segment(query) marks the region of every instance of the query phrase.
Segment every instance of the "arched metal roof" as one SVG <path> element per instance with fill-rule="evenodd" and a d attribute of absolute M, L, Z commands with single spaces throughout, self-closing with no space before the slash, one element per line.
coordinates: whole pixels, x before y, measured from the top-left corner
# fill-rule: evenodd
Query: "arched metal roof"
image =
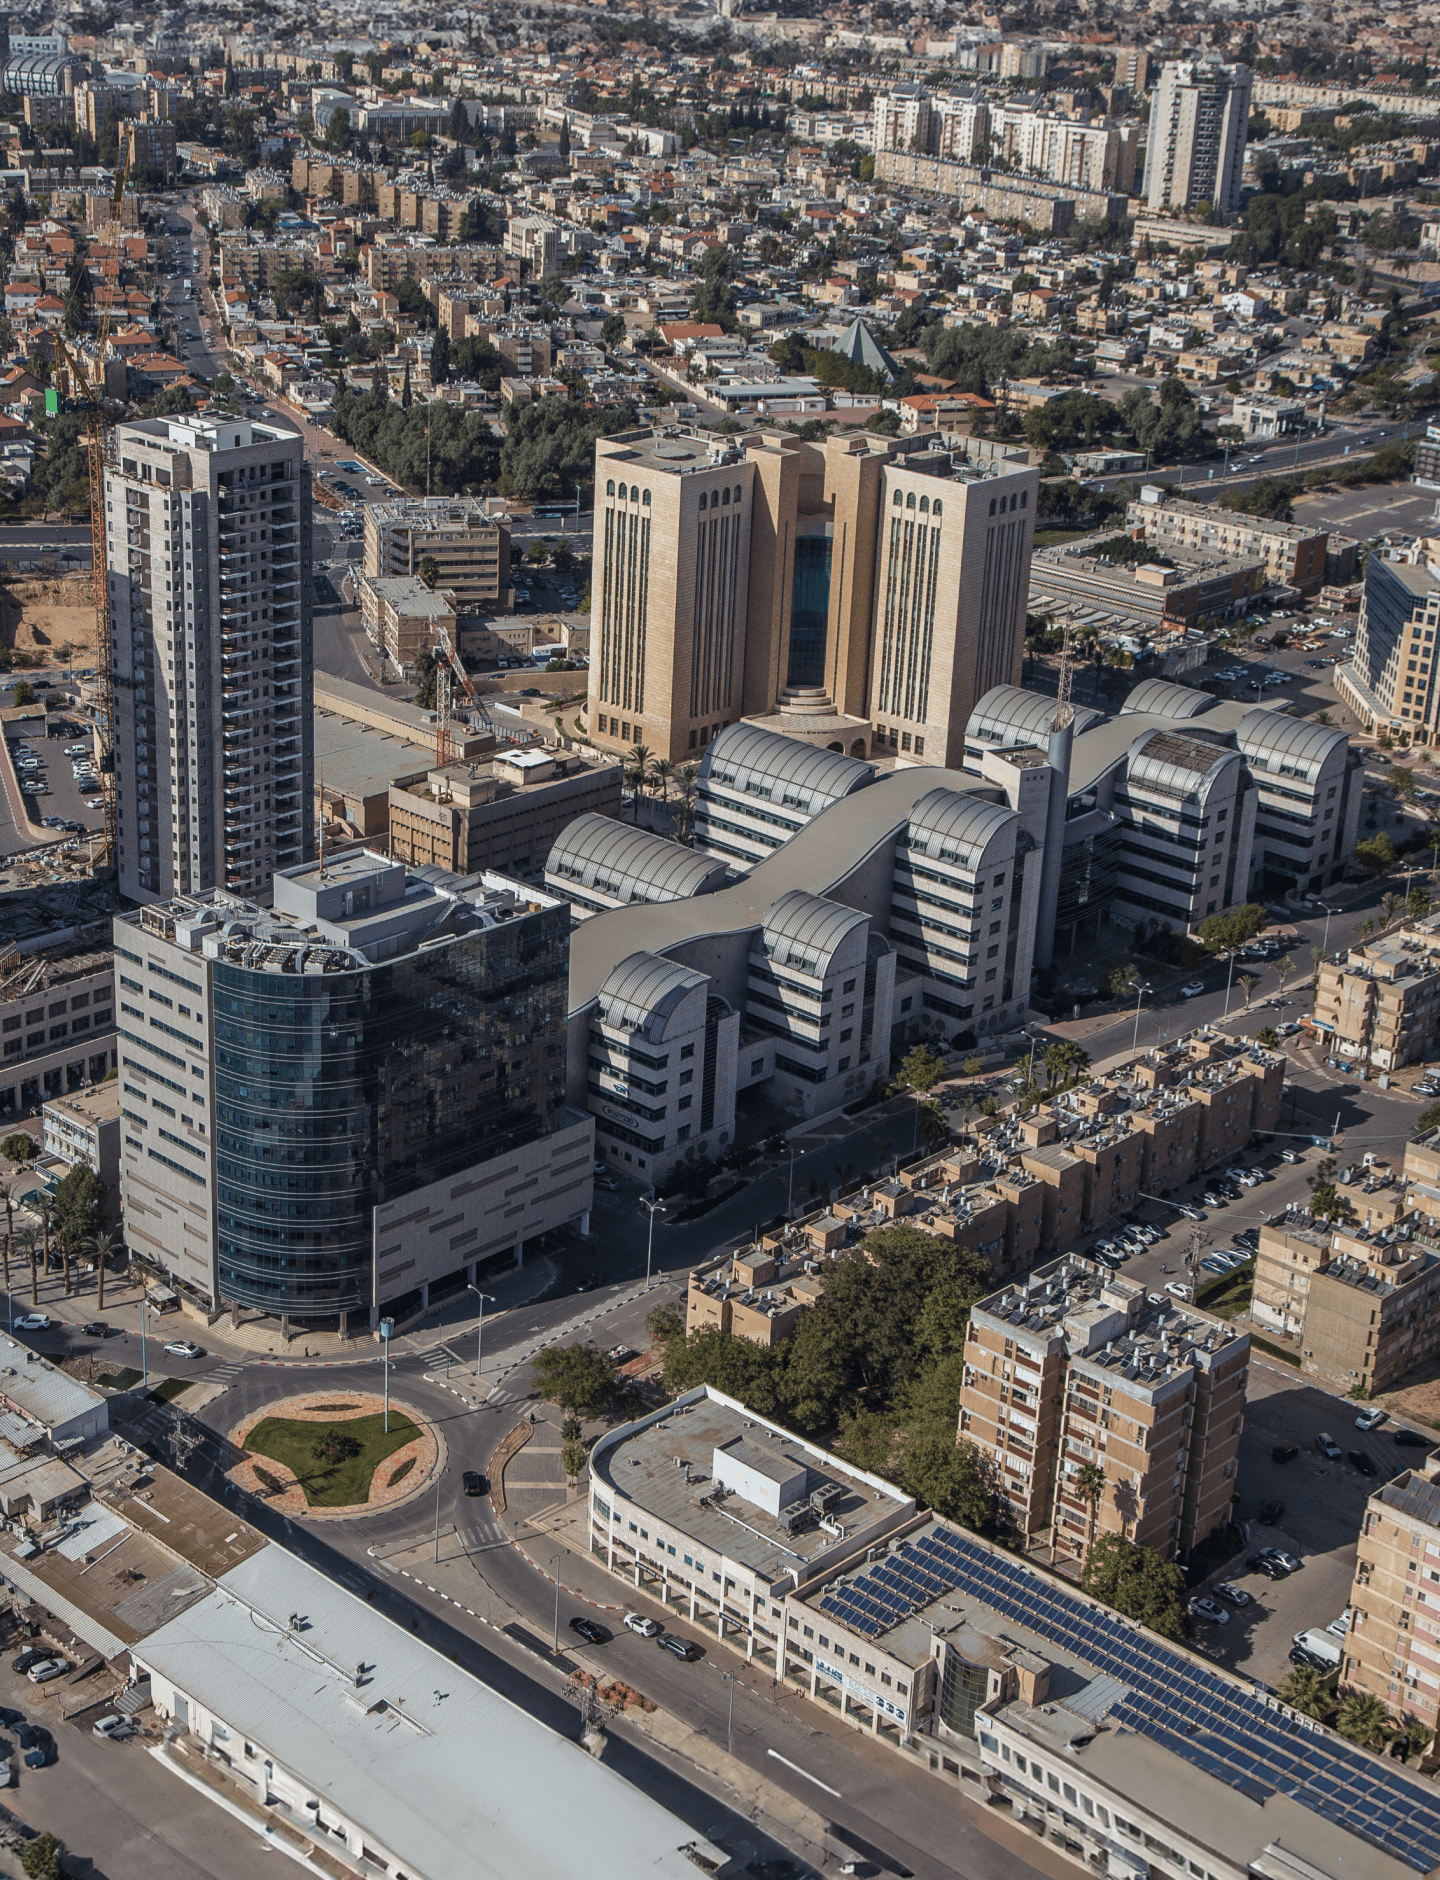
<path fill-rule="evenodd" d="M 709 985 L 707 975 L 650 952 L 636 951 L 618 962 L 602 983 L 597 997 L 601 1016 L 606 1023 L 645 1034 L 653 1043 L 663 1040 L 670 1018 L 691 991 Z"/>
<path fill-rule="evenodd" d="M 1130 750 L 1127 766 L 1129 780 L 1145 782 L 1182 797 L 1204 795 L 1212 778 L 1228 764 L 1240 762 L 1240 754 L 1234 749 L 1191 738 L 1163 729 L 1151 729 L 1140 736 Z"/>
<path fill-rule="evenodd" d="M 1122 714 L 1147 713 L 1177 720 L 1192 718 L 1210 710 L 1215 702 L 1212 696 L 1193 688 L 1157 678 L 1143 680 L 1132 689 L 1122 707 Z"/>
<path fill-rule="evenodd" d="M 1308 766 L 1318 770 L 1339 746 L 1348 746 L 1348 737 L 1343 731 L 1257 708 L 1242 718 L 1235 731 L 1238 746 L 1248 759 L 1263 763 L 1266 768 L 1285 766 Z"/>
<path fill-rule="evenodd" d="M 722 886 L 729 875 L 726 864 L 714 857 L 602 815 L 587 812 L 568 825 L 554 843 L 545 864 L 547 872 L 625 899 L 652 902 L 686 899 Z"/>
<path fill-rule="evenodd" d="M 873 782 L 875 766 L 848 756 L 804 744 L 797 740 L 742 721 L 725 728 L 711 743 L 701 764 L 700 778 L 743 790 L 753 784 L 756 793 L 772 801 L 791 800 L 796 807 L 815 812 Z"/>
<path fill-rule="evenodd" d="M 840 943 L 858 926 L 868 926 L 868 916 L 853 909 L 801 890 L 792 890 L 774 903 L 762 927 L 761 940 L 767 954 L 782 961 L 788 960 L 810 973 L 822 974 Z"/>
<path fill-rule="evenodd" d="M 0 90 L 9 95 L 32 96 L 56 96 L 64 92 L 65 72 L 78 69 L 78 61 L 70 55 L 28 53 L 12 55 L 0 67 Z"/>
<path fill-rule="evenodd" d="M 933 858 L 955 859 L 965 866 L 977 866 L 991 840 L 1009 825 L 1019 824 L 1015 811 L 972 795 L 937 787 L 917 803 L 909 821 L 909 841 L 912 848 L 919 847 Z"/>
<path fill-rule="evenodd" d="M 966 726 L 966 739 L 999 746 L 1020 744 L 1042 749 L 1047 747 L 1057 707 L 1055 698 L 1007 685 L 991 688 L 977 703 Z M 1077 736 L 1102 717 L 1101 713 L 1089 707 L 1074 706 L 1073 731 Z"/>

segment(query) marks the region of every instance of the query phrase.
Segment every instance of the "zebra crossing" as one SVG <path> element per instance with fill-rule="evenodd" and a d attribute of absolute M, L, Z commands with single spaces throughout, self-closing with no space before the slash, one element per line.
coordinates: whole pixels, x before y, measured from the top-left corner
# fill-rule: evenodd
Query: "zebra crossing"
<path fill-rule="evenodd" d="M 227 1390 L 243 1373 L 245 1366 L 238 1362 L 231 1361 L 205 1374 L 204 1383 L 217 1385 Z"/>

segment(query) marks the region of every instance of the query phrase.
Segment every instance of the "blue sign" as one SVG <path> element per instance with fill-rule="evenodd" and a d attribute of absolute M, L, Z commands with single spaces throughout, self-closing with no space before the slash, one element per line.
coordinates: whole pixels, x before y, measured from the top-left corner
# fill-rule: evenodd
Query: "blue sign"
<path fill-rule="evenodd" d="M 382 1340 L 388 1340 L 393 1336 L 394 1328 L 394 1318 L 383 1318 L 379 1324 L 379 1334 Z"/>

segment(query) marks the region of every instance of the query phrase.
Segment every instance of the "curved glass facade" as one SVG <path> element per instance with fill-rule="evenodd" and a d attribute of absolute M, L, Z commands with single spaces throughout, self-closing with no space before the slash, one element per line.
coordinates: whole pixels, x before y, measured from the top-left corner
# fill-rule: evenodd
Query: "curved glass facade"
<path fill-rule="evenodd" d="M 390 962 L 324 973 L 266 972 L 219 959 L 213 969 L 217 1253 L 221 1295 L 239 1304 L 304 1318 L 367 1308 L 372 1296 L 373 1207 L 547 1133 L 563 1118 L 565 1001 L 569 913 L 563 904 L 514 922 L 499 922 Z"/>

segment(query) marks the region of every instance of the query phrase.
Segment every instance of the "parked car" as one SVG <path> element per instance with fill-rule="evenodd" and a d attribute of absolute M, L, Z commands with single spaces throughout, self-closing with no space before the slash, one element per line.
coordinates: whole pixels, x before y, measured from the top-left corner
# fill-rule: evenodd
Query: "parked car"
<path fill-rule="evenodd" d="M 1180 990 L 1182 997 L 1189 999 L 1203 994 L 1206 989 L 1203 981 L 1195 980 L 1183 985 Z"/>
<path fill-rule="evenodd" d="M 661 1634 L 663 1629 L 659 1622 L 651 1617 L 637 1613 L 626 1614 L 623 1621 L 626 1628 L 644 1637 L 655 1637 Z"/>
<path fill-rule="evenodd" d="M 42 1331 L 48 1329 L 50 1322 L 47 1316 L 42 1313 L 28 1313 L 15 1320 L 15 1329 L 26 1331 Z"/>
<path fill-rule="evenodd" d="M 576 1616 L 569 1621 L 569 1629 L 588 1643 L 594 1645 L 601 1645 L 608 1642 L 612 1636 L 606 1628 L 594 1621 L 582 1616 Z"/>
<path fill-rule="evenodd" d="M 1262 1525 L 1274 1525 L 1285 1515 L 1285 1504 L 1278 1500 L 1273 1500 L 1263 1505 L 1258 1514 L 1257 1518 Z"/>
<path fill-rule="evenodd" d="M 1335 1461 L 1341 1459 L 1343 1453 L 1339 1445 L 1332 1436 L 1322 1431 L 1315 1437 L 1315 1444 L 1317 1451 L 1328 1460 Z"/>
<path fill-rule="evenodd" d="M 1196 1222 L 1203 1222 L 1206 1217 L 1203 1210 L 1191 1204 L 1183 1203 L 1175 1203 L 1177 1210 L 1183 1217 Z"/>
<path fill-rule="evenodd" d="M 1185 1302 L 1190 1302 L 1193 1298 L 1193 1288 L 1186 1284 L 1172 1281 L 1165 1285 L 1164 1290 L 1167 1294 L 1176 1299 Z"/>
<path fill-rule="evenodd" d="M 1223 1605 L 1212 1599 L 1202 1596 L 1197 1596 L 1189 1600 L 1187 1609 L 1191 1616 L 1212 1624 L 1229 1624 L 1229 1614 Z"/>
<path fill-rule="evenodd" d="M 1359 1413 L 1355 1419 L 1355 1428 L 1367 1432 L 1379 1427 L 1387 1418 L 1389 1412 L 1380 1406 L 1373 1406 Z"/>
<path fill-rule="evenodd" d="M 1301 1569 L 1302 1563 L 1299 1557 L 1285 1550 L 1273 1548 L 1261 1549 L 1262 1555 L 1275 1561 L 1287 1573 L 1293 1573 Z"/>
<path fill-rule="evenodd" d="M 1309 1668 L 1322 1673 L 1329 1673 L 1334 1667 L 1318 1654 L 1299 1644 L 1293 1644 L 1288 1655 L 1290 1663 L 1299 1667 Z"/>
<path fill-rule="evenodd" d="M 67 1660 L 56 1657 L 45 1659 L 30 1668 L 26 1674 L 28 1681 L 37 1685 L 44 1684 L 66 1674 L 71 1669 Z"/>
<path fill-rule="evenodd" d="M 1240 1609 L 1254 1603 L 1252 1595 L 1236 1583 L 1227 1581 L 1216 1585 L 1213 1590 L 1217 1596 L 1231 1606 Z"/>
<path fill-rule="evenodd" d="M 1373 1477 L 1378 1473 L 1377 1464 L 1362 1450 L 1353 1450 L 1347 1453 L 1347 1459 L 1352 1467 L 1364 1477 Z"/>
<path fill-rule="evenodd" d="M 699 1659 L 702 1655 L 701 1649 L 698 1645 L 669 1634 L 665 1634 L 656 1639 L 659 1647 L 674 1656 L 687 1662 Z"/>
<path fill-rule="evenodd" d="M 1295 1459 L 1299 1452 L 1297 1446 L 1292 1444 L 1284 1444 L 1272 1448 L 1271 1455 L 1271 1460 L 1278 1464 L 1285 1464 Z"/>
<path fill-rule="evenodd" d="M 1289 1164 L 1296 1164 L 1304 1161 L 1304 1152 L 1283 1148 L 1280 1152 L 1280 1159 Z"/>
<path fill-rule="evenodd" d="M 1430 1447 L 1436 1443 L 1436 1437 L 1406 1428 L 1397 1428 L 1392 1434 L 1392 1440 L 1396 1445 L 1406 1447 Z"/>
<path fill-rule="evenodd" d="M 168 1340 L 163 1348 L 166 1355 L 193 1360 L 204 1356 L 202 1348 L 192 1341 L 183 1339 Z"/>
<path fill-rule="evenodd" d="M 104 1321 L 92 1321 L 82 1326 L 82 1332 L 84 1336 L 102 1339 L 108 1338 L 112 1333 L 112 1329 Z"/>
<path fill-rule="evenodd" d="M 24 1721 L 16 1727 L 17 1740 L 22 1749 L 31 1749 L 45 1742 L 49 1733 L 41 1726 Z"/>
<path fill-rule="evenodd" d="M 1248 1557 L 1247 1566 L 1250 1571 L 1261 1573 L 1273 1581 L 1287 1577 L 1286 1570 L 1266 1554 L 1263 1553 Z"/>
<path fill-rule="evenodd" d="M 99 1719 L 92 1727 L 92 1734 L 99 1738 L 115 1741 L 125 1740 L 129 1737 L 138 1734 L 138 1727 L 129 1719 L 116 1714 L 111 1714 Z"/>
<path fill-rule="evenodd" d="M 1351 1618 L 1351 1608 L 1347 1606 L 1345 1610 L 1327 1625 L 1325 1629 L 1329 1634 L 1338 1638 L 1344 1638 L 1348 1634 Z"/>
<path fill-rule="evenodd" d="M 50 1652 L 45 1649 L 27 1649 L 11 1661 L 11 1670 L 16 1673 L 26 1673 L 35 1665 L 44 1661 L 50 1657 Z"/>

